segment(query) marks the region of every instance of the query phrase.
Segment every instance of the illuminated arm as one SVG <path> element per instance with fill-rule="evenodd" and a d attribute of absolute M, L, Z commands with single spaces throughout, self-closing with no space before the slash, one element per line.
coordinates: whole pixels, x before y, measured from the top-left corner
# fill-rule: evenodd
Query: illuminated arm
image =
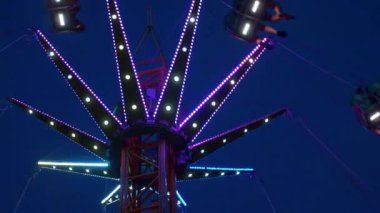
<path fill-rule="evenodd" d="M 110 24 L 113 38 L 116 61 L 118 74 L 123 106 L 123 111 L 125 122 L 131 124 L 136 121 L 145 119 L 149 117 L 147 109 L 145 102 L 144 95 L 142 91 L 137 73 L 132 55 L 125 32 L 122 20 L 119 11 L 116 0 L 107 0 L 107 5 Z"/>
<path fill-rule="evenodd" d="M 70 125 L 51 116 L 18 100 L 14 98 L 8 100 L 13 104 L 17 106 L 22 109 L 30 115 L 40 120 L 53 129 L 59 132 L 67 137 L 74 142 L 78 144 L 96 156 L 102 159 L 108 159 L 107 152 L 109 146 L 103 141 Z"/>
<path fill-rule="evenodd" d="M 85 175 L 109 179 L 118 180 L 118 178 L 114 176 L 113 175 L 109 170 L 109 164 L 105 162 L 97 163 L 93 163 L 71 162 L 62 162 L 42 161 L 38 161 L 38 166 L 43 169 L 47 169 L 65 172 L 75 173 Z"/>
<path fill-rule="evenodd" d="M 38 40 L 52 61 L 56 66 L 67 82 L 73 90 L 83 105 L 87 110 L 93 118 L 98 126 L 107 137 L 111 139 L 114 137 L 114 130 L 121 127 L 122 123 L 112 113 L 92 90 L 85 82 L 64 59 L 61 55 L 51 44 L 42 33 L 38 30 L 34 30 L 36 36 Z"/>
<path fill-rule="evenodd" d="M 158 103 L 154 112 L 154 118 L 162 121 L 172 125 L 177 123 L 177 119 L 181 104 L 182 99 L 182 95 L 185 83 L 192 50 L 193 46 L 194 39 L 196 34 L 197 25 L 202 4 L 202 0 L 192 0 L 191 7 L 188 13 L 188 15 L 173 59 L 161 93 L 159 99 Z"/>
<path fill-rule="evenodd" d="M 191 164 L 207 156 L 223 147 L 228 144 L 236 140 L 250 132 L 270 122 L 270 121 L 287 112 L 287 109 L 282 109 L 278 111 L 257 120 L 248 123 L 241 126 L 225 132 L 216 136 L 194 144 L 189 147 L 191 155 Z"/>
<path fill-rule="evenodd" d="M 258 59 L 264 51 L 266 45 L 269 41 L 268 39 L 264 39 L 262 43 L 257 46 L 254 50 L 250 52 L 240 64 L 218 85 L 197 107 L 180 123 L 179 127 L 184 131 L 191 141 L 194 141 L 201 132 L 206 126 L 219 109 L 236 88 L 240 82 Z"/>
<path fill-rule="evenodd" d="M 190 166 L 187 172 L 181 173 L 177 175 L 177 180 L 180 181 L 186 181 L 193 180 L 210 178 L 223 177 L 229 176 L 246 175 L 252 175 L 255 169 L 251 168 L 232 168 L 212 167 Z"/>

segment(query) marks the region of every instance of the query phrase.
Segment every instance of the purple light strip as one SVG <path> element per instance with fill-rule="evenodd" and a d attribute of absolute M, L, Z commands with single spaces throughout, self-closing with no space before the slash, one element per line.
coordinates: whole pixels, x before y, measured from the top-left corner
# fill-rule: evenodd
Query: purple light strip
<path fill-rule="evenodd" d="M 195 18 L 194 29 L 192 37 L 191 46 L 190 44 L 189 54 L 187 60 L 183 82 L 180 95 L 179 102 L 178 100 L 176 115 L 175 120 L 175 124 L 177 124 L 178 117 L 181 106 L 182 99 L 185 86 L 187 77 L 187 74 L 189 66 L 192 53 L 193 47 L 194 42 L 197 28 L 199 20 L 200 13 L 202 6 L 202 0 L 200 0 L 198 9 L 197 14 Z M 192 13 L 190 13 L 186 21 L 186 26 L 190 22 L 191 14 Z M 182 43 L 183 36 L 182 34 L 180 43 Z M 185 27 L 187 28 L 187 26 Z"/>
<path fill-rule="evenodd" d="M 21 101 L 14 98 L 11 98 L 12 101 L 14 101 L 23 106 L 48 118 L 56 123 L 60 123 L 59 124 L 70 128 L 76 132 L 87 136 L 100 143 L 102 143 L 107 146 L 108 146 L 108 144 L 102 140 L 91 135 L 83 131 L 76 128 L 69 124 L 51 116 L 50 115 L 31 106 Z M 59 131 L 57 132 L 59 132 L 63 135 L 82 147 L 97 157 L 105 161 L 106 160 L 102 158 L 97 155 L 92 151 L 89 149 L 88 149 L 76 141 Z"/>
<path fill-rule="evenodd" d="M 117 117 L 113 115 L 113 114 L 106 106 L 101 100 L 92 90 L 81 78 L 74 70 L 65 60 L 60 54 L 54 47 L 40 31 L 41 30 L 36 30 L 36 31 L 44 40 L 50 47 L 54 52 L 60 59 L 60 60 L 64 62 L 66 66 L 70 69 L 71 73 L 75 75 L 75 76 L 86 88 L 96 99 L 103 107 L 114 119 L 121 127 L 122 125 L 122 124 Z M 85 109 L 86 109 L 93 119 L 98 127 L 106 137 L 107 137 L 98 123 L 87 108 L 80 97 L 76 94 L 75 90 L 73 89 L 68 81 L 65 76 L 61 73 L 64 78 L 81 102 Z M 51 60 L 55 65 L 57 69 L 59 69 L 52 57 L 49 57 Z M 49 52 L 44 48 L 42 44 L 40 43 L 41 45 L 44 49 L 47 54 Z"/>
<path fill-rule="evenodd" d="M 116 44 L 113 27 L 112 20 L 112 15 L 110 11 L 109 0 L 106 1 L 108 13 L 110 26 L 112 34 L 112 38 L 114 47 L 114 51 L 116 64 L 118 77 L 119 82 L 119 86 L 122 102 L 123 113 L 124 119 L 125 124 L 127 121 L 126 109 L 126 105 L 124 99 L 124 95 L 122 85 L 122 80 L 120 72 L 119 65 L 117 58 L 117 51 Z M 118 18 L 120 18 L 119 16 Z"/>
<path fill-rule="evenodd" d="M 194 137 L 192 140 L 192 142 L 196 139 L 203 130 L 211 120 L 213 117 L 218 111 L 222 106 L 224 103 L 233 92 L 239 84 L 241 80 L 245 77 L 246 73 L 245 73 L 237 82 L 235 86 L 221 103 L 218 107 L 213 113 L 210 117 L 205 123 L 202 127 Z M 259 57 L 260 59 L 260 57 L 263 52 L 261 52 L 258 56 L 256 60 L 255 59 L 252 65 L 256 62 Z M 252 66 L 247 70 L 248 71 Z"/>
<path fill-rule="evenodd" d="M 165 81 L 164 86 L 161 92 L 159 100 L 158 100 L 156 108 L 153 115 L 153 118 L 156 118 L 157 113 L 161 103 L 163 97 L 169 80 L 171 76 L 172 70 L 180 49 L 182 45 L 182 42 L 188 26 L 189 20 L 190 22 L 191 15 L 193 11 L 195 3 L 197 0 L 193 0 L 186 20 L 185 25 L 182 31 L 180 39 L 178 44 L 172 61 L 169 70 L 168 74 Z M 196 26 L 198 21 L 199 11 L 198 14 L 196 18 L 196 24 L 194 30 L 193 39 L 194 39 L 196 28 Z M 187 64 L 183 81 L 185 81 L 188 65 L 188 64 Z M 190 48 L 189 57 L 190 59 L 190 57 L 192 46 Z M 200 12 L 201 2 L 203 1 L 200 0 L 200 3 L 199 10 Z M 177 110 L 179 107 L 180 106 L 177 106 Z M 182 90 L 184 86 L 185 85 L 183 85 Z M 189 59 L 188 62 L 189 63 Z"/>
<path fill-rule="evenodd" d="M 220 104 L 217 108 L 209 118 L 204 124 L 191 141 L 192 142 L 196 139 L 203 130 L 211 120 L 213 117 L 223 105 L 224 103 L 237 87 L 242 79 L 244 79 L 245 76 L 251 68 L 257 61 L 260 57 L 266 48 L 264 47 L 257 56 L 254 60 L 250 67 L 247 70 L 236 83 L 234 86 L 225 98 Z M 192 115 L 193 115 L 215 94 L 217 90 L 227 82 L 232 75 L 231 76 L 229 75 L 217 88 L 216 90 L 215 90 L 194 110 L 187 119 L 184 119 L 187 121 L 182 122 L 182 126 L 189 120 Z M 268 41 L 265 37 L 263 41 L 263 42 L 267 42 Z M 248 57 L 244 60 L 245 63 L 248 59 L 249 60 L 250 57 Z M 257 47 L 254 50 L 254 54 L 258 50 Z M 239 66 L 239 68 L 242 66 L 242 62 Z M 251 56 L 252 54 L 248 55 Z M 262 44 L 258 45 L 261 46 L 261 45 Z M 238 69 L 238 68 L 236 69 L 237 71 Z"/>
<path fill-rule="evenodd" d="M 238 127 L 234 128 L 219 134 L 215 136 L 197 143 L 193 144 L 189 146 L 188 147 L 190 151 L 193 150 L 202 145 L 213 141 L 218 138 L 224 136 L 228 134 L 236 131 L 240 131 L 240 130 L 245 128 L 247 126 L 254 123 L 259 122 L 271 117 L 273 114 L 273 113 L 265 116 L 263 116 L 263 117 L 250 122 L 242 125 Z"/>
<path fill-rule="evenodd" d="M 248 60 L 252 58 L 253 54 L 254 56 L 262 45 L 260 44 L 239 64 L 218 86 L 198 105 L 193 111 L 192 111 L 188 117 L 183 120 L 179 126 L 179 128 L 182 128 L 192 117 L 192 116 L 200 110 L 215 94 L 217 92 L 230 80 L 235 73 L 239 71 L 239 70 Z M 260 56 L 265 49 L 265 46 L 260 53 L 256 58 L 247 71 L 251 68 Z M 262 43 L 266 43 L 269 39 L 264 38 Z M 230 93 L 236 88 L 239 82 L 237 82 Z M 216 111 L 218 111 L 218 110 L 222 104 L 220 104 Z M 228 95 L 222 103 L 227 99 L 229 95 Z M 238 80 L 240 81 L 242 78 Z"/>
<path fill-rule="evenodd" d="M 117 2 L 118 1 L 114 0 L 113 1 L 115 5 L 117 15 L 117 19 L 119 22 L 123 35 L 125 47 L 127 48 L 131 63 L 133 68 L 133 72 L 135 76 L 140 94 L 140 97 L 142 101 L 146 115 L 147 118 L 149 118 L 149 115 L 142 90 L 140 84 L 139 77 L 138 77 L 136 68 L 134 62 L 132 53 L 131 53 L 127 38 L 123 24 L 119 11 Z M 107 5 L 110 22 L 115 52 L 116 61 L 120 86 L 121 91 L 123 100 L 123 108 L 125 119 L 125 121 L 127 121 L 125 105 L 123 96 L 122 87 L 122 80 L 120 75 L 119 64 L 117 58 L 117 48 L 115 39 L 113 26 L 112 15 L 110 10 L 109 3 L 110 0 L 105 0 L 107 1 Z"/>

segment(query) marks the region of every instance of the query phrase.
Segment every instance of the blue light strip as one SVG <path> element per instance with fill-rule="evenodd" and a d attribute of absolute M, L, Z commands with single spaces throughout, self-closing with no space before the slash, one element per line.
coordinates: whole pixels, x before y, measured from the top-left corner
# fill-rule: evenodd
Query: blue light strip
<path fill-rule="evenodd" d="M 105 204 L 116 192 L 117 194 L 117 192 L 121 187 L 121 185 L 118 185 L 114 190 L 101 201 L 101 204 Z"/>
<path fill-rule="evenodd" d="M 178 190 L 176 190 L 176 194 L 178 198 L 183 205 L 183 206 L 187 207 L 187 203 L 186 202 L 181 195 Z"/>
<path fill-rule="evenodd" d="M 204 167 L 194 166 L 190 166 L 189 169 L 196 170 L 204 170 L 217 171 L 221 170 L 222 171 L 243 171 L 252 172 L 255 170 L 252 168 L 232 168 L 216 167 Z"/>
<path fill-rule="evenodd" d="M 110 165 L 107 163 L 91 163 L 73 162 L 53 162 L 43 161 L 39 161 L 38 164 L 40 166 L 70 166 L 87 167 L 107 167 Z"/>

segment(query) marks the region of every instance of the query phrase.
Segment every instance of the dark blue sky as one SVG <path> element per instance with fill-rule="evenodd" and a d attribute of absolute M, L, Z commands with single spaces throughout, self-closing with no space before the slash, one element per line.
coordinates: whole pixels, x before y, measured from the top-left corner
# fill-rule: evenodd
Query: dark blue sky
<path fill-rule="evenodd" d="M 200 137 L 205 138 L 238 125 L 285 106 L 289 106 L 297 118 L 302 120 L 351 167 L 374 192 L 371 196 L 379 200 L 380 187 L 379 180 L 380 145 L 379 138 L 362 128 L 356 121 L 349 104 L 352 93 L 352 89 L 323 74 L 296 58 L 280 47 L 276 47 L 271 51 L 267 51 Z M 254 167 L 262 178 L 279 213 L 318 213 L 322 212 L 367 213 L 373 212 L 361 190 L 344 170 L 293 120 L 284 116 L 223 149 L 198 164 L 204 165 Z M 277 25 L 289 32 L 289 38 L 281 41 L 304 56 L 356 85 L 365 84 L 380 78 L 378 52 L 380 45 L 378 41 L 379 29 L 378 1 L 320 0 L 316 1 L 281 1 L 285 9 L 296 15 L 297 21 Z M 82 0 L 80 18 L 88 25 L 85 33 L 58 35 L 51 33 L 47 12 L 43 1 L 28 1 L 15 0 L 3 2 L 0 11 L 0 47 L 26 32 L 27 27 L 35 26 L 42 29 L 59 50 L 110 108 L 120 100 L 110 31 L 106 13 L 105 1 Z M 30 36 L 0 54 L 0 97 L 14 96 L 97 136 L 102 137 L 88 115 L 37 43 Z M 27 179 L 33 171 L 38 160 L 93 160 L 92 156 L 33 118 L 28 117 L 20 110 L 13 108 L 0 117 L 0 125 L 2 152 L 0 159 L 2 163 L 0 181 L 1 212 L 12 212 Z M 223 31 L 223 17 L 228 9 L 218 0 L 205 0 L 183 102 L 187 110 L 191 110 L 240 60 L 253 46 L 234 40 Z M 77 175 L 43 171 L 31 185 L 18 212 L 101 212 L 100 200 L 116 183 Z M 230 178 L 179 184 L 179 189 L 190 205 L 189 212 L 255 212 L 266 213 L 271 211 L 256 183 L 245 177 Z M 182 26 L 189 1 L 168 0 L 162 1 L 125 1 L 120 2 L 121 10 L 130 44 L 135 45 L 146 24 L 146 10 L 149 4 L 153 5 L 154 23 L 166 57 L 170 62 Z M 135 58 L 140 59 L 154 57 L 154 51 L 144 51 Z"/>

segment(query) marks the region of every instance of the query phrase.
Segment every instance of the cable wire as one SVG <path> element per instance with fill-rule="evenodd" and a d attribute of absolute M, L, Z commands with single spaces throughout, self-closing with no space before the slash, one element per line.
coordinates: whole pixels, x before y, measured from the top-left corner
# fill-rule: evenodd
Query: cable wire
<path fill-rule="evenodd" d="M 331 72 L 328 70 L 323 68 L 312 61 L 303 56 L 282 43 L 277 41 L 276 43 L 281 47 L 287 51 L 301 60 L 315 68 L 321 72 L 340 82 L 345 85 L 351 87 L 349 88 L 355 89 L 356 87 L 355 85 L 341 77 L 332 72 Z"/>
<path fill-rule="evenodd" d="M 10 42 L 0 49 L 0 54 L 1 54 L 7 50 L 9 48 L 18 42 L 22 40 L 22 39 L 27 37 L 28 35 L 26 34 L 24 34 L 20 36 L 14 40 Z"/>
<path fill-rule="evenodd" d="M 253 179 L 256 180 L 256 184 L 257 183 L 260 190 L 263 194 L 265 197 L 265 198 L 270 206 L 273 213 L 277 213 L 277 211 L 271 198 L 264 184 L 262 179 L 258 176 L 256 172 L 255 172 L 253 176 Z"/>
<path fill-rule="evenodd" d="M 296 121 L 306 133 L 307 133 L 329 154 L 344 170 L 349 176 L 351 180 L 352 183 L 357 186 L 360 191 L 366 199 L 366 200 L 376 212 L 380 212 L 380 207 L 378 204 L 379 202 L 372 196 L 374 193 L 373 189 L 367 184 L 363 181 L 361 177 L 344 161 L 321 139 L 318 135 L 307 126 L 303 120 L 300 119 L 296 120 Z"/>
<path fill-rule="evenodd" d="M 7 102 L 4 100 L 0 100 L 0 117 L 2 117 L 6 111 L 12 108 L 12 105 Z"/>
<path fill-rule="evenodd" d="M 28 179 L 26 184 L 21 194 L 19 199 L 13 212 L 14 213 L 16 213 L 18 210 L 25 195 L 32 181 L 36 178 L 40 171 L 41 170 L 36 170 Z"/>

